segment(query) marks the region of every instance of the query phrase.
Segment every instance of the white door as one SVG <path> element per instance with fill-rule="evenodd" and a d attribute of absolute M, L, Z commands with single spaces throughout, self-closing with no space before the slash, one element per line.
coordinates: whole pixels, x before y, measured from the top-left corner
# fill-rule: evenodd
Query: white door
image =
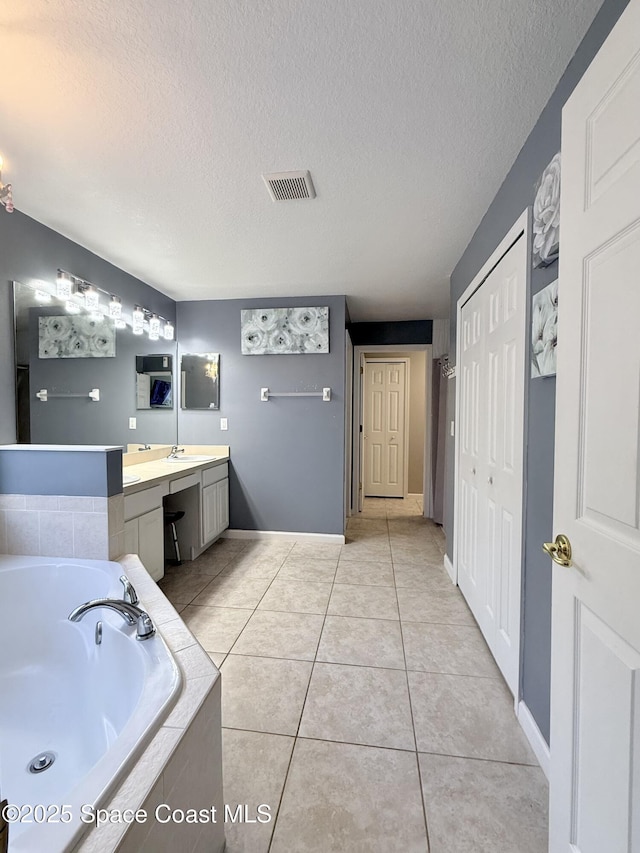
<path fill-rule="evenodd" d="M 508 251 L 462 309 L 460 328 L 462 337 L 460 362 L 461 406 L 459 473 L 459 512 L 460 516 L 458 560 L 459 584 L 513 695 L 518 691 L 520 618 L 521 600 L 524 425 L 524 396 L 527 244 L 523 234 Z"/>
<path fill-rule="evenodd" d="M 554 534 L 566 534 L 573 552 L 570 566 L 553 564 L 550 819 L 550 850 L 554 853 L 637 853 L 640 849 L 640 310 L 640 0 L 632 0 L 567 103 L 563 112 L 556 443 L 555 454 Z"/>
<path fill-rule="evenodd" d="M 404 497 L 405 439 L 405 394 L 406 366 L 404 362 L 365 361 L 364 382 L 364 488 L 365 496 L 389 497 Z"/>

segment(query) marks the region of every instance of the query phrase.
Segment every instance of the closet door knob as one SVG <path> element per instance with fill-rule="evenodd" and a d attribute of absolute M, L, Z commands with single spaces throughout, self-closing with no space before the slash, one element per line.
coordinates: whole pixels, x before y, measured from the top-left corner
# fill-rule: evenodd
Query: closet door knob
<path fill-rule="evenodd" d="M 472 468 L 472 473 L 475 477 L 476 472 L 476 468 L 474 468 L 476 467 Z"/>
<path fill-rule="evenodd" d="M 492 485 L 493 485 L 493 477 L 491 476 L 489 476 L 488 481 L 489 484 Z"/>

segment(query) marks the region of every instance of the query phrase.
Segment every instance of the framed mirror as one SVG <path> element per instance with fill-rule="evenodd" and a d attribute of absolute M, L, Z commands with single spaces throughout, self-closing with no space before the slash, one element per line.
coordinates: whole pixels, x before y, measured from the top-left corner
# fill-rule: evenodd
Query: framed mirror
<path fill-rule="evenodd" d="M 216 353 L 203 353 L 191 354 L 182 354 L 181 361 L 181 408 L 191 410 L 219 410 L 219 384 L 220 377 L 219 372 L 220 356 Z"/>
<path fill-rule="evenodd" d="M 169 354 L 163 353 L 161 354 L 149 354 L 136 356 L 136 410 L 161 409 L 173 409 L 173 357 Z"/>

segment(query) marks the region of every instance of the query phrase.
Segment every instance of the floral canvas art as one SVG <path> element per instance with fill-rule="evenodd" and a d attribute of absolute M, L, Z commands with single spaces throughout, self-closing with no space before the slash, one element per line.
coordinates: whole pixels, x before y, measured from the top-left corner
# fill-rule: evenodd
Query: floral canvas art
<path fill-rule="evenodd" d="M 561 154 L 557 153 L 545 169 L 537 186 L 533 209 L 533 245 L 532 249 L 533 267 L 547 266 L 557 260 L 559 252 Z"/>
<path fill-rule="evenodd" d="M 39 358 L 44 359 L 71 358 L 95 358 L 116 357 L 116 329 L 108 320 L 94 320 L 86 316 L 66 316 L 39 316 Z"/>
<path fill-rule="evenodd" d="M 285 354 L 329 353 L 329 307 L 304 307 L 302 308 L 276 308 L 245 310 L 241 311 L 242 355 Z"/>
<path fill-rule="evenodd" d="M 555 375 L 556 370 L 557 337 L 558 315 L 558 279 L 533 296 L 532 319 L 532 338 L 531 342 L 532 350 L 531 356 L 532 360 L 531 371 L 531 378 Z"/>

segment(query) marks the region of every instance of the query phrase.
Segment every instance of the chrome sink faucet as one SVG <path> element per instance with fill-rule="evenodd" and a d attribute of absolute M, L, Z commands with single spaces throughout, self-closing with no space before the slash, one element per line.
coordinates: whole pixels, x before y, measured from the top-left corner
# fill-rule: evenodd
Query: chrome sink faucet
<path fill-rule="evenodd" d="M 172 448 L 171 453 L 170 453 L 168 458 L 177 458 L 178 454 L 183 453 L 185 452 L 184 448 L 179 448 L 179 446 L 175 444 Z"/>
<path fill-rule="evenodd" d="M 136 605 L 129 602 L 106 598 L 93 600 L 87 602 L 74 609 L 67 618 L 73 622 L 78 622 L 88 613 L 97 608 L 107 608 L 118 612 L 129 626 L 137 625 L 136 639 L 145 640 L 155 635 L 156 630 L 149 614 Z"/>

